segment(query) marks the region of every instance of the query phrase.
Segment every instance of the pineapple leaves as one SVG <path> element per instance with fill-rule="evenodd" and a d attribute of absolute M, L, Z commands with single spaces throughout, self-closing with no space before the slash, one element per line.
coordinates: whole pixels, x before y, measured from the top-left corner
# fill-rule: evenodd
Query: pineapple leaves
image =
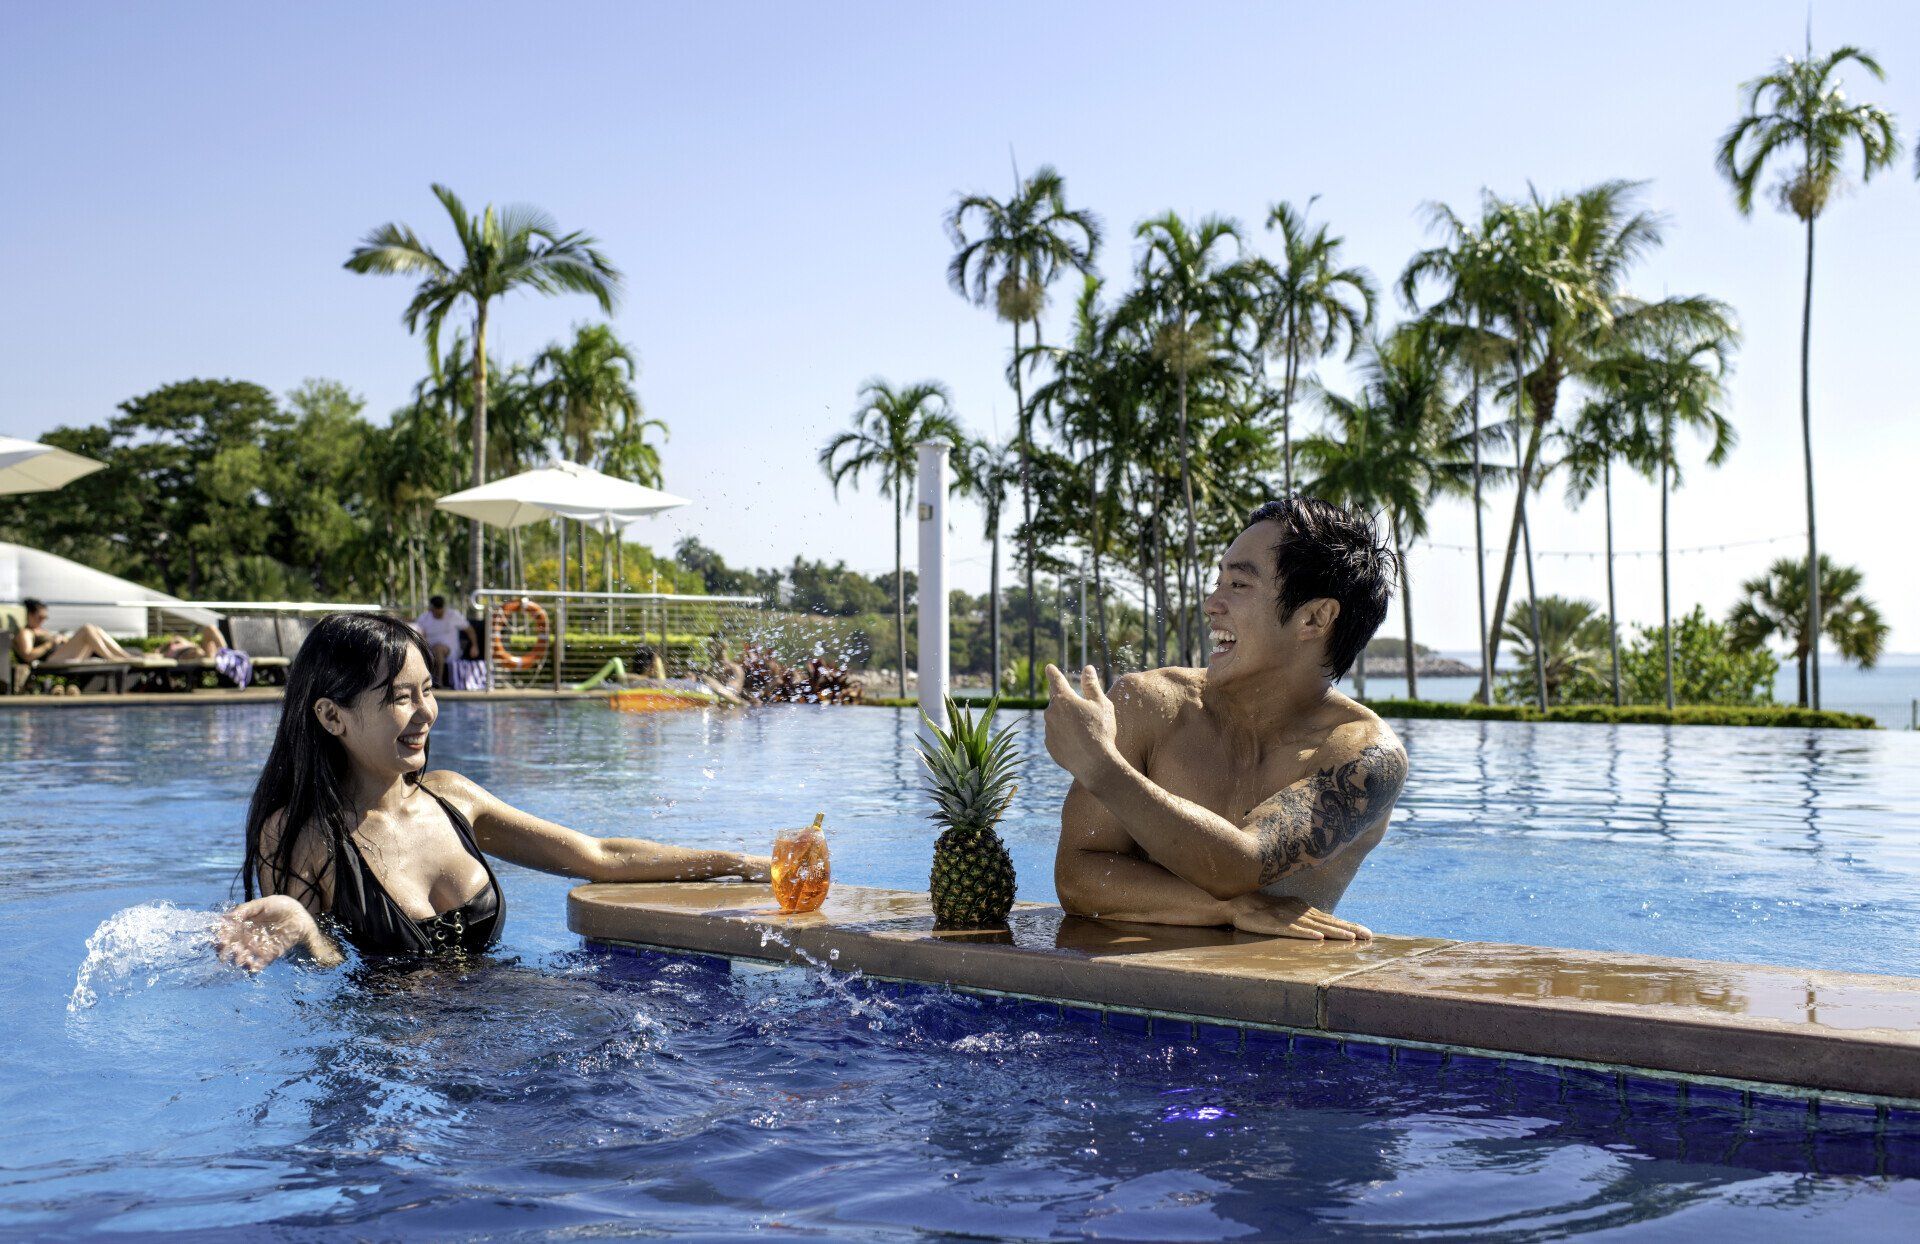
<path fill-rule="evenodd" d="M 949 724 L 944 730 L 922 713 L 929 737 L 915 746 L 928 774 L 927 788 L 937 807 L 930 817 L 939 824 L 963 829 L 990 829 L 1009 806 L 1015 789 L 1013 746 L 1015 732 L 1012 728 L 996 731 L 991 727 L 998 700 L 991 701 L 977 717 L 949 697 L 944 701 Z"/>

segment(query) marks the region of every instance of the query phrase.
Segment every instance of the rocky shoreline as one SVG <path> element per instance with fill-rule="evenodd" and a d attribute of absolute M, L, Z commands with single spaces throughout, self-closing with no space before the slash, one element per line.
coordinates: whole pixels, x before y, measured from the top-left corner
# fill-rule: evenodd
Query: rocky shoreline
<path fill-rule="evenodd" d="M 1415 672 L 1418 677 L 1478 677 L 1479 671 L 1476 667 L 1454 659 L 1436 655 L 1418 657 Z M 1366 661 L 1366 672 L 1369 678 L 1405 676 L 1405 663 L 1402 657 L 1369 656 Z"/>

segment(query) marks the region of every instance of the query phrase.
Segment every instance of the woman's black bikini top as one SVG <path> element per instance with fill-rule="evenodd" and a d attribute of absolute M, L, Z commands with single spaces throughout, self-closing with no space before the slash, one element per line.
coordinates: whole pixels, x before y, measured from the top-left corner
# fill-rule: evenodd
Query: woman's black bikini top
<path fill-rule="evenodd" d="M 349 838 L 344 865 L 336 870 L 332 915 L 343 927 L 347 939 L 364 955 L 425 957 L 443 954 L 480 953 L 496 942 L 504 924 L 505 902 L 494 872 L 474 842 L 468 820 L 443 797 L 426 790 L 443 809 L 466 851 L 481 863 L 486 872 L 486 886 L 463 905 L 425 920 L 412 919 L 393 901 Z"/>

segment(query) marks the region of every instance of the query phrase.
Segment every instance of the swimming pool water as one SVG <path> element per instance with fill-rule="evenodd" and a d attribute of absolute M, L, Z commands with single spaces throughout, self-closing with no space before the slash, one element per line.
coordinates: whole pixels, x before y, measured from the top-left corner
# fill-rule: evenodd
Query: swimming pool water
<path fill-rule="evenodd" d="M 233 878 L 243 804 L 274 720 L 271 705 L 180 710 L 0 712 L 0 940 L 9 1049 L 0 1066 L 0 1231 L 22 1236 L 169 1232 L 476 1236 L 638 1230 L 720 1239 L 778 1228 L 804 1238 L 885 1238 L 944 1233 L 1191 1238 L 1634 1235 L 1835 1230 L 1850 1239 L 1902 1233 L 1920 1212 L 1920 1142 L 1903 1121 L 1595 1079 L 1364 1046 L 1090 1027 L 1054 1012 L 798 972 L 730 971 L 710 960 L 587 949 L 564 929 L 565 880 L 503 867 L 509 914 L 501 952 L 460 969 L 315 971 L 286 965 L 249 980 L 212 962 L 201 941 Z M 1413 776 L 1394 828 L 1341 909 L 1380 930 L 1915 973 L 1919 738 L 1890 734 L 1405 722 Z M 585 829 L 758 848 L 776 827 L 828 813 L 839 881 L 923 888 L 929 845 L 903 711 L 789 708 L 744 715 L 627 716 L 589 705 L 446 704 L 433 755 L 523 806 Z M 1029 719 L 1019 807 L 1007 827 L 1025 897 L 1045 900 L 1060 781 Z"/>

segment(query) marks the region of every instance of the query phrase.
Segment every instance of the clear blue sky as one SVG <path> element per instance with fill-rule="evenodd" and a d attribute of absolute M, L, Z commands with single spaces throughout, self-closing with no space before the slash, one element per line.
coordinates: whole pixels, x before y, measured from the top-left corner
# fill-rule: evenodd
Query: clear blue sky
<path fill-rule="evenodd" d="M 282 392 L 310 375 L 343 379 L 384 419 L 422 371 L 423 349 L 399 324 L 407 283 L 349 275 L 340 264 L 367 228 L 397 218 L 450 246 L 429 182 L 446 181 L 472 203 L 526 201 L 599 236 L 630 282 L 616 325 L 642 354 L 644 402 L 671 426 L 666 482 L 699 504 L 651 527 L 661 544 L 692 531 L 738 563 L 773 564 L 803 553 L 877 570 L 891 566 L 890 515 L 875 495 L 832 496 L 813 460 L 867 376 L 947 381 L 965 421 L 984 431 L 1010 425 L 1003 327 L 947 290 L 941 217 L 957 190 L 1008 188 L 1010 145 L 1024 168 L 1051 161 L 1110 228 L 1105 272 L 1124 277 L 1133 223 L 1163 209 L 1237 215 L 1255 238 L 1271 202 L 1313 196 L 1359 260 L 1388 280 L 1424 238 L 1418 208 L 1429 199 L 1471 205 L 1481 188 L 1566 190 L 1610 177 L 1650 178 L 1646 200 L 1669 216 L 1668 244 L 1636 277 L 1640 293 L 1705 292 L 1732 302 L 1746 329 L 1732 408 L 1743 442 L 1725 470 L 1692 472 L 1672 511 L 1677 547 L 1762 539 L 1801 531 L 1797 394 L 1800 234 L 1783 215 L 1737 216 L 1710 163 L 1715 140 L 1737 112 L 1736 85 L 1802 42 L 1804 3 L 1654 4 L 1135 5 L 10 5 L 0 12 L 1 430 L 17 436 L 106 418 L 129 395 L 196 374 L 251 379 Z M 1835 203 L 1821 228 L 1814 365 L 1823 548 L 1862 566 L 1903 650 L 1920 649 L 1912 496 L 1920 457 L 1920 359 L 1911 291 L 1920 272 L 1920 192 L 1907 156 L 1897 170 Z M 1920 26 L 1909 3 L 1820 3 L 1813 10 L 1815 44 L 1859 43 L 1880 55 L 1890 78 L 1848 84 L 1896 110 L 1905 140 L 1920 119 Z M 1413 560 L 1417 639 L 1444 647 L 1472 647 L 1471 558 L 1434 548 Z M 1718 610 L 1788 542 L 1678 560 L 1676 602 Z M 499 354 L 524 358 L 594 311 L 586 300 L 515 297 L 493 318 Z M 1554 489 L 1539 509 L 1535 544 L 1546 551 L 1600 548 L 1599 507 L 1569 512 Z M 1619 497 L 1619 547 L 1657 547 L 1655 494 L 1632 484 Z M 1602 597 L 1599 562 L 1545 557 L 1541 590 Z M 1658 618 L 1656 562 L 1623 563 L 1623 619 Z M 958 581 L 984 588 L 985 553 L 963 511 Z M 1456 505 L 1435 516 L 1436 542 L 1469 543 L 1471 511 Z"/>

